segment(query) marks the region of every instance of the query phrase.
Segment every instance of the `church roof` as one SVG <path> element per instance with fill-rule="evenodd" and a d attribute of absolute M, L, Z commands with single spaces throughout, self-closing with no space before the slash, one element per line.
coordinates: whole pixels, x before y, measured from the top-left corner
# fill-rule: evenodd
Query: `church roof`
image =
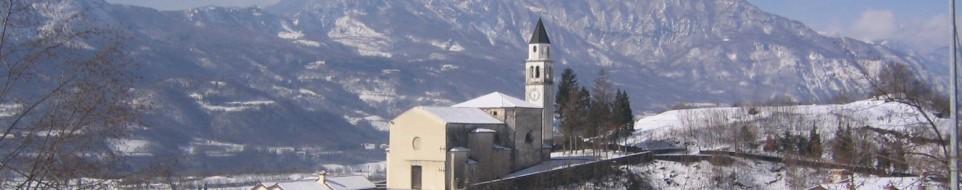
<path fill-rule="evenodd" d="M 504 108 L 508 107 L 529 108 L 542 108 L 542 106 L 527 102 L 523 100 L 509 96 L 505 94 L 498 92 L 494 92 L 489 94 L 473 99 L 451 106 L 454 107 L 459 107 L 482 108 Z"/>
<path fill-rule="evenodd" d="M 542 43 L 546 44 L 550 44 L 550 41 L 541 19 L 539 18 L 537 25 L 535 29 L 529 42 L 529 44 Z"/>
<path fill-rule="evenodd" d="M 481 124 L 502 124 L 504 123 L 489 115 L 483 111 L 478 108 L 464 107 L 418 107 L 421 109 L 441 120 L 448 123 L 458 123 Z"/>

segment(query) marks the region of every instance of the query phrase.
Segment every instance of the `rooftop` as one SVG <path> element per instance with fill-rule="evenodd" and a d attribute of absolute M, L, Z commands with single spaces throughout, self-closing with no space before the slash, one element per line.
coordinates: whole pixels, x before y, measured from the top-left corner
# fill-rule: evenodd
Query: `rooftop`
<path fill-rule="evenodd" d="M 506 108 L 510 107 L 525 108 L 542 108 L 542 106 L 527 102 L 523 100 L 509 96 L 505 94 L 498 92 L 494 92 L 489 94 L 473 99 L 451 106 L 454 107 L 482 108 Z"/>
<path fill-rule="evenodd" d="M 466 107 L 425 107 L 417 107 L 441 120 L 448 123 L 460 123 L 483 124 L 502 124 L 502 122 L 489 115 L 478 108 Z"/>
<path fill-rule="evenodd" d="M 529 44 L 541 43 L 546 44 L 550 44 L 550 41 L 541 19 L 539 18 L 535 29 L 529 42 Z"/>

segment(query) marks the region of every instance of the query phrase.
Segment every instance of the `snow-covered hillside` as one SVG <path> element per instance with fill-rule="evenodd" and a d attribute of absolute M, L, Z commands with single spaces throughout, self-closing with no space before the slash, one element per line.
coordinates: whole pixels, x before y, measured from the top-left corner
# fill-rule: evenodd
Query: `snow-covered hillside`
<path fill-rule="evenodd" d="M 693 133 L 714 133 L 720 136 L 730 135 L 740 126 L 745 125 L 757 130 L 759 134 L 756 140 L 761 141 L 768 135 L 779 135 L 786 131 L 796 134 L 807 134 L 814 126 L 822 136 L 831 136 L 840 124 L 856 128 L 865 126 L 907 133 L 916 136 L 927 136 L 932 137 L 933 133 L 921 113 L 912 107 L 901 103 L 875 99 L 870 99 L 844 104 L 781 106 L 753 107 L 728 107 L 673 110 L 654 115 L 643 117 L 635 123 L 635 133 L 627 140 L 627 144 L 640 147 L 663 146 L 665 141 L 684 142 L 693 144 L 695 148 L 713 149 L 730 145 L 709 139 L 692 138 Z M 948 131 L 949 120 L 936 117 L 932 112 L 927 112 L 930 118 L 934 119 L 940 131 Z M 755 114 L 750 113 L 752 109 L 757 110 Z"/>
<path fill-rule="evenodd" d="M 946 167 L 939 160 L 923 155 L 944 156 L 942 148 L 935 143 L 937 136 L 923 115 L 933 120 L 943 136 L 949 131 L 949 120 L 927 111 L 923 113 L 908 105 L 883 99 L 870 99 L 843 104 L 779 106 L 717 107 L 674 110 L 644 117 L 636 122 L 634 134 L 625 140 L 625 144 L 649 149 L 672 148 L 687 148 L 688 152 L 682 154 L 696 154 L 704 150 L 723 150 L 832 163 L 838 162 L 832 149 L 840 143 L 835 133 L 842 127 L 851 127 L 855 140 L 851 146 L 856 147 L 858 154 L 842 159 L 865 160 L 857 165 L 892 172 L 920 173 L 925 172 L 931 175 L 943 175 Z M 830 177 L 830 169 L 817 168 L 741 158 L 736 158 L 732 164 L 721 166 L 704 161 L 687 164 L 661 161 L 629 167 L 650 180 L 652 186 L 659 188 L 671 188 L 694 189 L 732 187 L 770 189 L 791 189 L 806 188 L 825 183 Z M 810 158 L 794 151 L 765 150 L 766 141 L 774 139 L 784 139 L 784 134 L 798 135 L 808 139 L 813 129 L 819 134 L 822 153 Z M 900 188 L 917 186 L 919 178 L 888 178 L 859 174 L 857 186 L 861 188 L 880 189 L 893 179 Z M 905 168 L 890 167 L 891 162 L 904 162 Z M 744 140 L 746 129 L 754 139 Z M 904 161 L 893 160 L 900 154 L 906 157 Z M 834 188 L 840 184 L 828 184 Z"/>

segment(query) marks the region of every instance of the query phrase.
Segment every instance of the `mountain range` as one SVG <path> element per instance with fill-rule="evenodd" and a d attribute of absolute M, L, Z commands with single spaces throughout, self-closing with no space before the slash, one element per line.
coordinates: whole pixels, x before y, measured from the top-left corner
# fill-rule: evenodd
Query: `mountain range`
<path fill-rule="evenodd" d="M 583 85 L 590 85 L 599 69 L 608 70 L 616 87 L 628 91 L 636 113 L 662 111 L 677 102 L 716 103 L 754 102 L 785 98 L 800 102 L 825 102 L 842 93 L 869 93 L 868 81 L 884 66 L 904 62 L 938 87 L 947 81 L 947 70 L 931 56 L 920 56 L 880 43 L 868 43 L 844 37 L 824 36 L 801 23 L 762 11 L 744 0 L 465 0 L 358 1 L 354 0 L 285 0 L 266 8 L 238 8 L 206 7 L 180 11 L 160 11 L 143 7 L 110 4 L 100 0 L 76 0 L 62 4 L 85 15 L 88 23 L 120 30 L 126 37 L 127 55 L 137 67 L 134 73 L 142 78 L 135 82 L 137 97 L 153 106 L 145 113 L 143 125 L 130 138 L 148 143 L 138 148 L 151 153 L 189 153 L 197 143 L 238 145 L 249 148 L 308 147 L 326 152 L 361 148 L 361 143 L 386 143 L 389 120 L 403 111 L 419 105 L 449 105 L 494 91 L 517 96 L 523 92 L 523 68 L 527 40 L 538 19 L 543 19 L 556 53 L 552 55 L 558 68 L 573 68 Z"/>

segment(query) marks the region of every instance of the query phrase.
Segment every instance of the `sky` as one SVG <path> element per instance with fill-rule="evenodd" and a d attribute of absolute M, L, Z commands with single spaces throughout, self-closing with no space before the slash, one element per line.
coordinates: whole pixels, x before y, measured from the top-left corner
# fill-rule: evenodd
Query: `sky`
<path fill-rule="evenodd" d="M 937 48 L 948 46 L 947 41 L 950 21 L 948 0 L 747 0 L 751 3 L 765 11 L 798 21 L 823 34 L 833 36 L 844 36 L 866 41 L 872 41 L 892 39 L 902 42 L 921 52 L 927 52 Z M 281 0 L 107 0 L 108 2 L 143 6 L 164 10 L 180 10 L 211 5 L 220 6 L 247 7 L 254 6 L 265 7 L 276 3 Z"/>
<path fill-rule="evenodd" d="M 941 47 L 949 46 L 950 26 L 949 0 L 747 0 L 762 10 L 804 23 L 813 29 L 825 35 L 850 37 L 865 41 L 872 41 L 892 39 L 902 42 L 921 52 L 926 52 Z"/>

